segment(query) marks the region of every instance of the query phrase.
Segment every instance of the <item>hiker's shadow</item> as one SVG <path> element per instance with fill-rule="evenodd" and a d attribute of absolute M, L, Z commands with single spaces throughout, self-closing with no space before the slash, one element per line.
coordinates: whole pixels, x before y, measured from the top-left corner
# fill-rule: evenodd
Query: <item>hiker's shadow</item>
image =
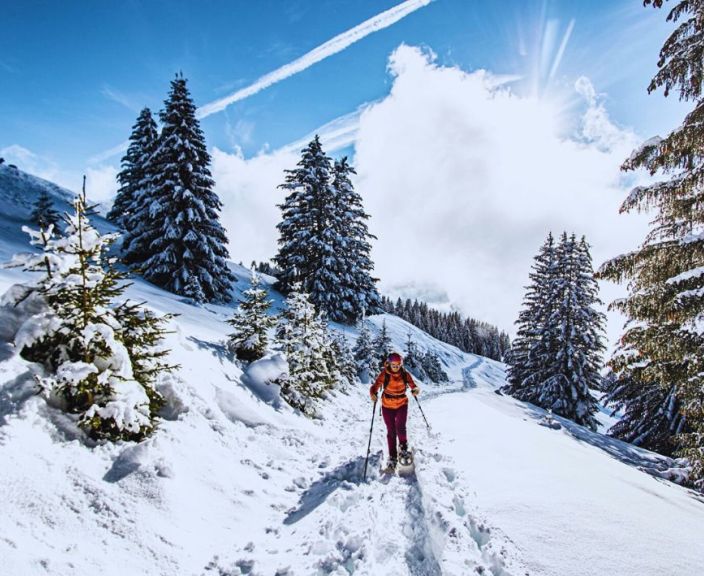
<path fill-rule="evenodd" d="M 320 506 L 337 489 L 349 490 L 364 482 L 363 476 L 366 457 L 359 457 L 338 467 L 322 476 L 319 480 L 315 481 L 301 496 L 298 506 L 289 512 L 283 522 L 287 525 L 296 523 Z M 378 468 L 381 458 L 381 452 L 369 456 L 368 471 Z"/>

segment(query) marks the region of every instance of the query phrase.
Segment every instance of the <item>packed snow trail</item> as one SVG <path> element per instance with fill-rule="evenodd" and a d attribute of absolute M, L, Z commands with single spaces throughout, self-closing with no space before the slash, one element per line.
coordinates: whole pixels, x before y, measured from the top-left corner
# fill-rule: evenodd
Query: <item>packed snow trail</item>
<path fill-rule="evenodd" d="M 517 550 L 505 536 L 471 511 L 469 496 L 451 458 L 441 451 L 442 439 L 428 433 L 417 408 L 411 407 L 413 411 L 409 417 L 409 435 L 415 451 L 415 474 L 404 477 L 379 473 L 386 451 L 375 449 L 370 458 L 367 483 L 362 480 L 367 437 L 353 438 L 347 435 L 328 442 L 325 454 L 317 453 L 308 460 L 308 466 L 320 470 L 314 481 L 300 477 L 291 487 L 298 495 L 298 500 L 289 510 L 272 512 L 262 534 L 250 534 L 252 542 L 244 542 L 212 559 L 202 573 L 221 576 L 278 574 L 283 575 L 336 574 L 418 576 L 481 574 L 496 576 L 525 575 Z M 366 393 L 355 390 L 345 400 L 358 406 L 360 410 L 348 410 L 343 415 L 338 430 L 363 430 L 368 421 L 358 416 L 367 402 Z M 386 445 L 383 424 L 374 433 L 374 445 L 378 448 Z"/>

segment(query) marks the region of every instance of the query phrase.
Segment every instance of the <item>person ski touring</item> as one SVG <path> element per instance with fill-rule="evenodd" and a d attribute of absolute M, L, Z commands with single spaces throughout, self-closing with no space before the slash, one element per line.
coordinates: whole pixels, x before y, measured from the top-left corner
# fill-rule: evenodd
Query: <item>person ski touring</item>
<path fill-rule="evenodd" d="M 370 388 L 371 401 L 376 404 L 380 390 L 382 394 L 382 412 L 387 431 L 387 438 L 389 457 L 387 469 L 391 470 L 395 469 L 398 459 L 400 449 L 402 461 L 409 458 L 406 426 L 408 407 L 408 398 L 406 394 L 406 388 L 410 388 L 413 395 L 417 396 L 420 390 L 414 381 L 410 373 L 402 367 L 403 359 L 399 353 L 394 352 L 387 357 L 383 369 Z"/>

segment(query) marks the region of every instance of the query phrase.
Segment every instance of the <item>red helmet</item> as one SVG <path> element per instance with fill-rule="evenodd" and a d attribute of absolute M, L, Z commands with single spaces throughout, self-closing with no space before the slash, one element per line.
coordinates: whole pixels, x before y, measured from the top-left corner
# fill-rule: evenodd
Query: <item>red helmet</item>
<path fill-rule="evenodd" d="M 390 363 L 402 364 L 403 360 L 401 355 L 399 353 L 393 352 L 387 358 L 387 362 Z"/>

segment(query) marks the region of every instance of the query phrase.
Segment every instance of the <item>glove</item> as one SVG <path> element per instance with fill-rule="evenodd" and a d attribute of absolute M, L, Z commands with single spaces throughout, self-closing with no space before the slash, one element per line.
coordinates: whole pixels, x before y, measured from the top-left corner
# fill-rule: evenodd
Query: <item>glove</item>
<path fill-rule="evenodd" d="M 412 389 L 412 395 L 415 397 L 417 397 L 420 392 L 420 390 L 418 386 L 417 386 Z"/>
<path fill-rule="evenodd" d="M 376 394 L 371 394 L 371 399 L 373 403 L 376 403 L 378 398 Z"/>

